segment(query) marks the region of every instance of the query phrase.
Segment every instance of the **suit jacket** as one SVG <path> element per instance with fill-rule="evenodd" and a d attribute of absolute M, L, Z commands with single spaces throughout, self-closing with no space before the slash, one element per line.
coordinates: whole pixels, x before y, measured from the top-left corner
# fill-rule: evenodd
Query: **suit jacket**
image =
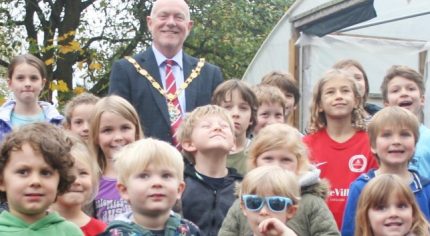
<path fill-rule="evenodd" d="M 134 106 L 140 117 L 140 120 L 144 128 L 144 133 L 146 137 L 154 137 L 172 143 L 172 137 L 166 99 L 163 95 L 151 85 L 147 79 L 137 72 L 134 66 L 124 58 L 113 63 L 110 80 L 109 94 L 115 94 L 125 98 Z M 195 78 L 185 90 L 186 112 L 191 112 L 194 108 L 210 103 L 212 94 L 215 89 L 223 80 L 221 71 L 218 67 L 206 62 L 199 76 Z M 145 51 L 134 56 L 134 59 L 139 63 L 141 67 L 148 71 L 157 82 L 163 87 L 162 84 L 158 66 L 152 49 L 151 47 Z M 184 80 L 190 76 L 192 70 L 197 66 L 198 59 L 183 53 L 183 62 Z"/>

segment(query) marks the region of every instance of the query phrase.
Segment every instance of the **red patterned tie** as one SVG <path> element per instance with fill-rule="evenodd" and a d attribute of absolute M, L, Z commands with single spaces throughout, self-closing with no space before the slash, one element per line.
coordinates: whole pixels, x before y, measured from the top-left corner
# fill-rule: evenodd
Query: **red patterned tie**
<path fill-rule="evenodd" d="M 173 144 L 180 150 L 180 146 L 177 140 L 176 136 L 176 132 L 182 120 L 182 115 L 181 106 L 180 106 L 178 97 L 176 97 L 171 101 L 167 101 L 169 116 L 171 123 L 171 129 Z M 166 62 L 166 90 L 168 94 L 175 94 L 176 92 L 176 84 L 174 75 L 172 70 L 172 66 L 173 66 L 175 62 L 171 59 L 167 59 Z"/>

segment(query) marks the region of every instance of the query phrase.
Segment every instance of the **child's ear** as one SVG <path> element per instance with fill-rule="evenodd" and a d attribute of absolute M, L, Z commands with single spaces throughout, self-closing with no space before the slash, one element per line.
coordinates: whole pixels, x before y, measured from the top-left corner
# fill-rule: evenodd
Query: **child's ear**
<path fill-rule="evenodd" d="M 178 194 L 177 199 L 180 200 L 185 189 L 186 184 L 185 183 L 184 181 L 180 181 L 179 185 L 178 186 Z"/>
<path fill-rule="evenodd" d="M 190 140 L 186 140 L 188 141 L 183 141 L 181 145 L 184 150 L 191 153 L 196 151 L 196 148 Z"/>
<path fill-rule="evenodd" d="M 297 211 L 298 207 L 298 205 L 292 205 L 288 207 L 287 210 L 287 216 L 286 214 L 287 220 L 291 220 L 289 219 L 293 218 Z"/>
<path fill-rule="evenodd" d="M 242 200 L 240 203 L 240 208 L 244 216 L 247 216 L 247 213 L 244 206 Z"/>
<path fill-rule="evenodd" d="M 116 185 L 116 187 L 118 191 L 120 194 L 121 198 L 127 201 L 129 200 L 128 192 L 127 190 L 127 186 L 123 184 L 118 182 Z"/>

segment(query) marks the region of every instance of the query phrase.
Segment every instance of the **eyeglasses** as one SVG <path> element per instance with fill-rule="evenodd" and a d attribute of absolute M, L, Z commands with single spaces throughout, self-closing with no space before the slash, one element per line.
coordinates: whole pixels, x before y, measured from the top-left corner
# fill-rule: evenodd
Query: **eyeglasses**
<path fill-rule="evenodd" d="M 263 207 L 265 201 L 267 205 L 271 211 L 276 212 L 281 212 L 285 210 L 288 206 L 293 204 L 293 203 L 291 199 L 287 197 L 275 196 L 261 197 L 257 195 L 242 195 L 242 199 L 244 203 L 246 209 L 247 209 L 251 211 L 260 211 Z"/>

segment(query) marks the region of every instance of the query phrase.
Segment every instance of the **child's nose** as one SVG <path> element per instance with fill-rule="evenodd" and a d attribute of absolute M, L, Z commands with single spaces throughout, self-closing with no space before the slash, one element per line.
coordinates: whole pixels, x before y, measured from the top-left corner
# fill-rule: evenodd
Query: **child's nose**
<path fill-rule="evenodd" d="M 270 211 L 266 205 L 264 205 L 260 211 L 259 213 L 261 216 L 265 216 L 269 215 L 269 211 Z"/>
<path fill-rule="evenodd" d="M 40 186 L 40 176 L 37 174 L 32 174 L 31 177 L 31 186 Z"/>

